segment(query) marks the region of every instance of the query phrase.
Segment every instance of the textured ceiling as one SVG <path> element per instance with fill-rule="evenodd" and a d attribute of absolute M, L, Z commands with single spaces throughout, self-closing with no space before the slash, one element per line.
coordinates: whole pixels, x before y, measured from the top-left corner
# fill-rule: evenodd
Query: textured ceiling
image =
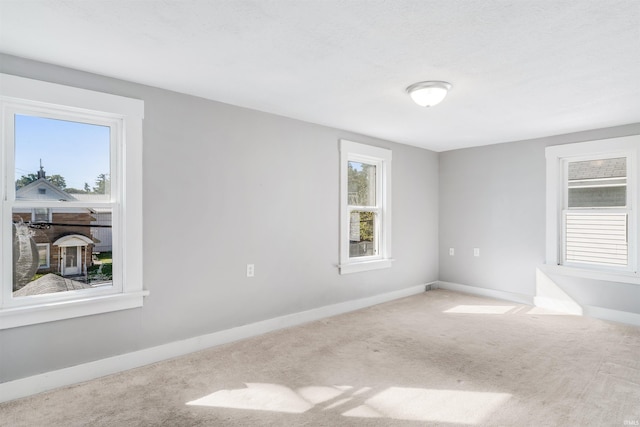
<path fill-rule="evenodd" d="M 636 0 L 457 0 L 302 0 L 123 1 L 0 0 L 0 52 L 137 82 L 439 151 L 640 122 L 640 1 Z M 405 93 L 406 86 L 421 80 L 446 80 L 454 87 L 442 104 L 427 109 L 416 106 Z"/>

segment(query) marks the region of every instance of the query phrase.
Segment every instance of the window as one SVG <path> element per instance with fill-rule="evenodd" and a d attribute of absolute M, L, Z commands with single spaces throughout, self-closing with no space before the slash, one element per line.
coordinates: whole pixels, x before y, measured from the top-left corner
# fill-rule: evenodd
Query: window
<path fill-rule="evenodd" d="M 50 266 L 50 246 L 47 242 L 43 244 L 36 244 L 38 253 L 38 269 L 48 269 Z"/>
<path fill-rule="evenodd" d="M 341 222 L 340 273 L 342 274 L 391 267 L 391 150 L 370 146 L 341 139 L 340 143 L 341 155 Z"/>
<path fill-rule="evenodd" d="M 32 210 L 31 221 L 34 223 L 49 223 L 52 221 L 51 210 L 48 208 L 33 208 Z"/>
<path fill-rule="evenodd" d="M 638 258 L 637 245 L 638 239 L 637 214 L 638 186 L 636 182 L 640 137 L 634 136 L 547 147 L 547 264 L 556 265 L 586 271 L 632 276 L 637 276 Z"/>
<path fill-rule="evenodd" d="M 3 237 L 0 251 L 2 266 L 0 297 L 0 329 L 142 306 L 144 292 L 142 288 L 141 203 L 142 101 L 7 75 L 0 75 L 0 100 L 3 117 L 2 162 L 5 173 L 0 179 L 2 194 L 1 228 Z"/>

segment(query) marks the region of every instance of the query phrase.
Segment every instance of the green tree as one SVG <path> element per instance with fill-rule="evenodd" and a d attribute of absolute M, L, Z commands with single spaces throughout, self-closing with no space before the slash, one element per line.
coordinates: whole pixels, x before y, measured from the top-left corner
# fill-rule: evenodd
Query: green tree
<path fill-rule="evenodd" d="M 21 176 L 17 181 L 16 179 L 16 190 L 17 190 L 37 180 L 38 179 L 36 174 L 31 173 L 26 175 Z"/>
<path fill-rule="evenodd" d="M 65 191 L 66 192 L 70 194 L 84 194 L 91 193 L 91 188 L 88 183 L 85 182 L 83 188 L 84 189 L 72 188 L 66 188 Z"/>
<path fill-rule="evenodd" d="M 45 178 L 48 180 L 48 181 L 57 187 L 63 190 L 65 190 L 66 186 L 66 182 L 65 178 L 60 175 L 56 174 L 55 174 Z"/>
<path fill-rule="evenodd" d="M 99 174 L 95 181 L 96 186 L 94 187 L 93 188 L 93 193 L 102 194 L 108 194 L 110 191 L 110 178 L 108 174 Z"/>
<path fill-rule="evenodd" d="M 69 194 L 86 194 L 87 192 L 83 190 L 75 188 L 68 188 L 64 189 L 64 191 Z"/>
<path fill-rule="evenodd" d="M 36 181 L 38 178 L 37 174 L 30 173 L 26 175 L 21 176 L 16 182 L 16 190 L 21 188 L 31 183 Z M 66 182 L 65 178 L 60 175 L 57 174 L 46 177 L 45 179 L 60 189 L 65 190 L 66 188 Z"/>

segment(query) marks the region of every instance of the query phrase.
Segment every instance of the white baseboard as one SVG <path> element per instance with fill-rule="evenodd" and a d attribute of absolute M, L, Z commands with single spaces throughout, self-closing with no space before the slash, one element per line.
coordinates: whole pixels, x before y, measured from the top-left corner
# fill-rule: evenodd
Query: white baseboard
<path fill-rule="evenodd" d="M 103 359 L 3 383 L 0 383 L 0 402 L 8 401 L 65 386 L 93 379 L 187 354 L 215 346 L 263 334 L 269 332 L 349 312 L 424 292 L 426 287 L 433 284 L 423 284 L 400 290 L 351 301 L 331 305 L 262 321 L 192 338 Z"/>
<path fill-rule="evenodd" d="M 585 305 L 584 307 L 584 315 L 595 318 L 633 325 L 636 326 L 640 326 L 640 314 L 636 313 L 622 311 L 593 306 Z"/>
<path fill-rule="evenodd" d="M 567 301 L 558 299 L 535 297 L 535 306 L 547 309 L 575 315 L 581 315 L 599 319 L 628 324 L 636 326 L 640 326 L 640 314 L 636 313 L 614 310 L 601 307 L 586 305 L 579 305 L 575 303 L 567 305 Z"/>
<path fill-rule="evenodd" d="M 542 297 L 534 297 L 526 295 L 471 286 L 448 282 L 438 281 L 434 283 L 437 288 L 462 292 L 480 296 L 484 296 L 509 301 L 536 306 L 542 308 L 574 315 L 580 315 L 637 326 L 640 326 L 640 314 L 586 305 L 579 306 L 575 305 L 567 305 L 567 301 L 557 299 Z M 575 308 L 580 306 L 580 311 Z"/>
<path fill-rule="evenodd" d="M 533 305 L 533 297 L 527 295 L 491 289 L 478 287 L 443 281 L 435 281 L 437 288 L 467 293 L 480 296 L 484 296 L 523 304 Z"/>

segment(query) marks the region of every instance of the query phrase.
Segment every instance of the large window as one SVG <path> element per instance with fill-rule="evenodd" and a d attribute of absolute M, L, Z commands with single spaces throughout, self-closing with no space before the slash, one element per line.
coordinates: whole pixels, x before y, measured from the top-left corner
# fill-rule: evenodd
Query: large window
<path fill-rule="evenodd" d="M 391 265 L 391 156 L 390 150 L 343 140 L 341 144 L 341 235 L 340 270 L 342 274 L 388 267 Z"/>
<path fill-rule="evenodd" d="M 0 302 L 0 329 L 140 306 L 143 298 L 141 255 L 141 162 L 143 101 L 0 74 L 3 131 L 2 140 L 2 162 L 4 173 L 0 179 L 3 197 L 1 218 L 2 244 L 0 248 L 2 267 Z"/>
<path fill-rule="evenodd" d="M 640 137 L 624 137 L 606 140 L 547 147 L 547 263 L 588 271 L 637 276 L 638 258 L 637 246 L 638 238 L 638 227 L 637 202 L 638 198 L 637 169 Z"/>

